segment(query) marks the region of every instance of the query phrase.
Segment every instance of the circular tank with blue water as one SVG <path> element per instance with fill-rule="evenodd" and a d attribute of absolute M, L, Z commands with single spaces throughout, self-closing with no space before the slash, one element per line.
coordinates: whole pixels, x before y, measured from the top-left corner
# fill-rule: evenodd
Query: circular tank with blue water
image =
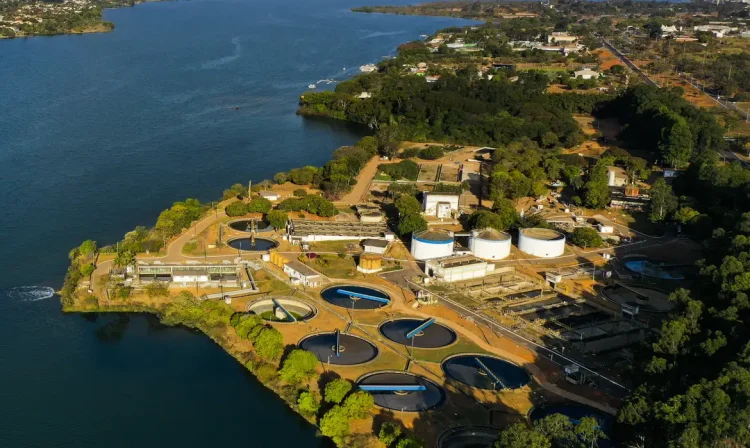
<path fill-rule="evenodd" d="M 445 391 L 438 385 L 424 377 L 401 371 L 384 371 L 367 374 L 359 379 L 356 385 L 361 389 L 370 392 L 373 396 L 375 404 L 383 408 L 401 412 L 423 412 L 440 406 L 445 401 Z"/>
<path fill-rule="evenodd" d="M 653 278 L 663 280 L 684 280 L 686 277 L 686 266 L 676 265 L 647 258 L 632 258 L 623 261 L 624 267 L 631 272 L 640 276 Z"/>
<path fill-rule="evenodd" d="M 430 349 L 446 347 L 456 342 L 457 336 L 453 330 L 434 321 L 421 319 L 404 318 L 392 320 L 382 323 L 379 329 L 381 334 L 390 340 L 396 343 L 417 348 L 426 348 Z"/>
<path fill-rule="evenodd" d="M 324 290 L 320 293 L 323 299 L 332 304 L 341 307 L 356 310 L 371 310 L 381 308 L 389 304 L 390 300 L 390 296 L 386 293 L 377 289 L 367 287 L 352 285 L 335 285 Z"/>
<path fill-rule="evenodd" d="M 472 387 L 487 390 L 518 389 L 528 384 L 532 377 L 525 369 L 510 362 L 492 356 L 476 354 L 461 354 L 447 358 L 442 364 L 442 368 L 448 377 L 452 379 Z"/>

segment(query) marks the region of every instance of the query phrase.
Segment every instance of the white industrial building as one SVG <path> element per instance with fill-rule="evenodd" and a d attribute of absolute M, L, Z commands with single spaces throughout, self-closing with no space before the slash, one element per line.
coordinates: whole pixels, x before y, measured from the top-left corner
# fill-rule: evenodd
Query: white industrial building
<path fill-rule="evenodd" d="M 318 287 L 321 281 L 321 274 L 299 261 L 293 260 L 284 265 L 283 270 L 293 281 L 294 283 L 298 283 L 310 287 Z"/>
<path fill-rule="evenodd" d="M 600 73 L 596 71 L 587 68 L 585 69 L 579 70 L 574 72 L 574 78 L 579 78 L 584 80 L 597 79 L 600 77 Z"/>
<path fill-rule="evenodd" d="M 456 193 L 439 193 L 427 192 L 423 194 L 423 211 L 425 215 L 435 216 L 442 219 L 451 217 L 453 213 L 457 212 L 459 208 L 459 202 L 460 194 Z"/>
<path fill-rule="evenodd" d="M 535 228 L 519 229 L 518 247 L 524 253 L 538 257 L 547 258 L 552 258 L 562 256 L 565 250 L 565 236 L 561 233 L 551 229 Z"/>
<path fill-rule="evenodd" d="M 377 239 L 366 239 L 362 241 L 362 245 L 365 253 L 372 253 L 381 255 L 385 253 L 389 244 L 389 241 Z"/>
<path fill-rule="evenodd" d="M 411 249 L 411 254 L 416 259 L 421 261 L 431 259 L 445 257 L 453 255 L 454 245 L 454 236 L 447 232 L 436 230 L 426 230 L 412 234 Z"/>
<path fill-rule="evenodd" d="M 277 201 L 281 198 L 280 197 L 279 193 L 276 192 L 271 190 L 266 190 L 268 191 L 260 191 L 259 194 L 260 197 L 267 199 L 270 201 Z"/>
<path fill-rule="evenodd" d="M 287 234 L 286 239 L 295 245 L 306 243 L 321 241 L 337 241 L 354 240 L 359 241 L 365 239 L 384 239 L 391 242 L 395 237 L 384 222 L 348 222 L 320 221 L 301 219 L 296 220 L 291 220 L 287 227 Z"/>
<path fill-rule="evenodd" d="M 210 264 L 212 263 L 164 264 L 157 261 L 151 264 L 140 262 L 135 267 L 135 279 L 142 284 L 155 281 L 167 282 L 172 287 L 183 287 L 197 285 L 206 287 L 225 286 L 240 286 L 240 269 L 238 265 L 232 263 Z"/>
<path fill-rule="evenodd" d="M 625 186 L 629 184 L 629 178 L 625 170 L 619 167 L 611 166 L 608 169 L 608 187 L 620 187 Z"/>
<path fill-rule="evenodd" d="M 490 228 L 480 230 L 472 230 L 469 242 L 469 247 L 473 255 L 481 259 L 494 260 L 503 259 L 510 255 L 511 249 L 511 236 L 506 233 Z"/>
<path fill-rule="evenodd" d="M 470 255 L 460 255 L 434 259 L 426 261 L 425 266 L 425 274 L 433 278 L 438 281 L 450 283 L 481 278 L 494 271 L 495 265 Z"/>

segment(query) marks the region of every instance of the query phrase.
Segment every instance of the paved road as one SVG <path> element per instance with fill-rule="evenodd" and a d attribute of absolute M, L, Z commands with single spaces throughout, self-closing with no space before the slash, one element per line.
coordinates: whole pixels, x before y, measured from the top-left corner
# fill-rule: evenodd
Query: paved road
<path fill-rule="evenodd" d="M 601 41 L 606 48 L 612 52 L 616 56 L 632 70 L 640 76 L 643 80 L 652 85 L 656 87 L 660 86 L 655 82 L 642 70 L 631 61 L 621 52 L 605 39 L 601 39 Z"/>

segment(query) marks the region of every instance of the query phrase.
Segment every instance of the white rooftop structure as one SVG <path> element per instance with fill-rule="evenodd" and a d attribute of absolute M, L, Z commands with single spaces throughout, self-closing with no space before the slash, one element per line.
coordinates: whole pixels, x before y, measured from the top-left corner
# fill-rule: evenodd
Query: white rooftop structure
<path fill-rule="evenodd" d="M 489 273 L 495 270 L 495 265 L 470 255 L 459 255 L 427 260 L 425 263 L 425 274 L 436 279 L 436 280 L 449 283 L 485 277 Z"/>
<path fill-rule="evenodd" d="M 427 192 L 423 194 L 423 201 L 422 205 L 424 214 L 441 218 L 450 218 L 454 212 L 458 212 L 460 194 L 456 193 L 439 193 Z"/>

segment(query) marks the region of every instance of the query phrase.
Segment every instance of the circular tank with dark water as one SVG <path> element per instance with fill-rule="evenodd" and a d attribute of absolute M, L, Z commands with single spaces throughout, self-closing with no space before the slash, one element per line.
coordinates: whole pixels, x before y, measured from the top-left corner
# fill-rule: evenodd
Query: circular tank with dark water
<path fill-rule="evenodd" d="M 518 389 L 529 383 L 531 376 L 525 369 L 510 362 L 492 356 L 473 354 L 463 354 L 450 357 L 442 362 L 442 368 L 448 377 L 472 387 L 488 390 L 513 389 Z"/>
<path fill-rule="evenodd" d="M 614 416 L 594 408 L 578 404 L 565 404 L 549 405 L 541 407 L 534 407 L 529 413 L 529 418 L 532 423 L 550 415 L 557 414 L 561 414 L 569 418 L 571 422 L 575 425 L 579 424 L 581 419 L 585 417 L 592 417 L 596 419 L 601 430 L 606 433 L 609 432 L 614 422 Z M 612 446 L 608 440 L 601 440 L 598 444 L 598 448 L 608 448 Z"/>
<path fill-rule="evenodd" d="M 376 405 L 391 410 L 409 412 L 421 412 L 436 408 L 445 401 L 445 392 L 442 387 L 423 377 L 404 372 L 383 371 L 367 374 L 357 381 L 357 386 L 424 386 L 424 390 L 404 392 L 396 391 L 371 391 Z"/>
<path fill-rule="evenodd" d="M 252 221 L 254 220 L 246 219 L 241 220 L 233 221 L 229 223 L 229 227 L 237 231 L 247 232 L 251 232 L 253 228 Z M 263 220 L 255 220 L 255 232 L 267 232 L 275 230 L 269 223 Z"/>
<path fill-rule="evenodd" d="M 643 277 L 648 277 L 663 280 L 684 280 L 690 269 L 686 266 L 680 266 L 644 257 L 635 257 L 622 261 L 624 267 L 633 273 Z"/>
<path fill-rule="evenodd" d="M 457 341 L 457 335 L 453 330 L 445 326 L 438 323 L 433 323 L 417 333 L 412 338 L 406 337 L 409 333 L 416 329 L 421 325 L 425 323 L 425 320 L 405 318 L 406 319 L 397 319 L 385 322 L 379 328 L 381 334 L 392 341 L 403 345 L 412 346 L 416 348 L 439 348 L 448 346 Z"/>
<path fill-rule="evenodd" d="M 436 444 L 437 448 L 492 448 L 499 435 L 500 429 L 487 426 L 459 426 L 447 430 L 440 434 Z"/>
<path fill-rule="evenodd" d="M 242 238 L 231 239 L 227 244 L 232 248 L 243 251 L 267 251 L 278 246 L 279 243 L 273 240 L 262 238 L 255 238 L 253 243 L 249 237 Z"/>
<path fill-rule="evenodd" d="M 341 333 L 338 338 L 339 342 L 338 357 L 336 353 L 336 342 L 337 338 L 335 332 L 314 334 L 305 338 L 298 343 L 300 348 L 314 353 L 320 362 L 338 365 L 347 366 L 363 364 L 375 359 L 378 355 L 378 349 L 374 344 L 360 337 L 345 333 Z"/>
<path fill-rule="evenodd" d="M 322 298 L 333 305 L 356 310 L 367 310 L 378 309 L 389 304 L 384 302 L 358 297 L 355 295 L 362 295 L 369 296 L 390 301 L 390 296 L 386 293 L 376 289 L 367 287 L 352 285 L 336 285 L 323 290 L 321 293 Z M 354 295 L 347 294 L 347 292 L 356 294 Z"/>

